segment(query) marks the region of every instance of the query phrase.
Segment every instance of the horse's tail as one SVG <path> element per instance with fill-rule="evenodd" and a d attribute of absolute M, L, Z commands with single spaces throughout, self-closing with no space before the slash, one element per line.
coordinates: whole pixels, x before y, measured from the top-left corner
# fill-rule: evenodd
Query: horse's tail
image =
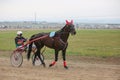
<path fill-rule="evenodd" d="M 33 42 L 31 42 L 28 47 L 27 59 L 29 60 L 30 58 L 31 53 L 32 49 L 32 46 Z M 30 39 L 29 40 L 29 41 L 33 39 L 32 38 Z"/>

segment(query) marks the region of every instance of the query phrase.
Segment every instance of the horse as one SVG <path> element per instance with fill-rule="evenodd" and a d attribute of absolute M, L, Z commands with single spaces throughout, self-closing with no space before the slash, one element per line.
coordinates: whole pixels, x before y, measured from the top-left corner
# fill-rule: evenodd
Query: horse
<path fill-rule="evenodd" d="M 45 63 L 42 59 L 40 55 L 41 54 L 41 50 L 44 46 L 54 49 L 55 53 L 55 58 L 53 62 L 48 66 L 51 67 L 56 64 L 56 63 L 58 60 L 58 55 L 59 51 L 62 51 L 63 63 L 64 68 L 67 69 L 68 69 L 68 67 L 66 61 L 66 50 L 68 46 L 68 39 L 70 34 L 73 35 L 77 34 L 76 33 L 75 26 L 74 28 L 73 20 L 70 21 L 66 20 L 66 22 L 65 26 L 61 29 L 55 32 L 55 36 L 54 37 L 50 37 L 49 34 L 51 33 L 40 33 L 32 35 L 30 39 L 28 40 L 30 41 L 37 38 L 41 37 L 45 37 L 43 38 L 42 38 L 36 41 L 34 41 L 35 46 L 36 44 L 37 51 L 35 53 L 35 57 L 37 56 L 40 58 L 41 62 L 45 68 Z M 27 55 L 27 58 L 29 61 L 31 52 L 32 44 L 33 43 L 30 43 Z M 35 58 L 34 59 L 33 63 L 34 65 Z"/>

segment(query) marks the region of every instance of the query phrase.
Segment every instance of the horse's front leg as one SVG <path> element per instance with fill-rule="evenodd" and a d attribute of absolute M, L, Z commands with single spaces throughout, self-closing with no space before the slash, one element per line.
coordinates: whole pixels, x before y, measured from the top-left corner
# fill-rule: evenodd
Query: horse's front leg
<path fill-rule="evenodd" d="M 55 51 L 55 60 L 48 66 L 51 67 L 54 65 L 55 65 L 55 64 L 58 60 L 58 52 L 60 51 L 56 50 Z"/>
<path fill-rule="evenodd" d="M 66 61 L 66 49 L 64 50 L 62 50 L 63 61 L 63 65 L 65 69 L 68 69 Z"/>

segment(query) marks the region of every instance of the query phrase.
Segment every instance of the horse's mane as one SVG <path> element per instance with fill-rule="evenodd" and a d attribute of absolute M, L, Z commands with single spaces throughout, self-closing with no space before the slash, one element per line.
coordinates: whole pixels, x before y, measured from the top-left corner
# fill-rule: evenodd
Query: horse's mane
<path fill-rule="evenodd" d="M 65 33 L 64 30 L 64 29 L 66 25 L 64 27 L 57 31 L 56 30 L 56 34 L 61 34 Z"/>

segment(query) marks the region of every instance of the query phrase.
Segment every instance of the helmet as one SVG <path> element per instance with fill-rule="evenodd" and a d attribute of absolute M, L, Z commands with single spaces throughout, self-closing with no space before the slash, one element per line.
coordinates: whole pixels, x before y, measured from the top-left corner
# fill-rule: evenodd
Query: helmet
<path fill-rule="evenodd" d="M 22 31 L 17 31 L 17 35 L 21 35 L 22 33 Z"/>

